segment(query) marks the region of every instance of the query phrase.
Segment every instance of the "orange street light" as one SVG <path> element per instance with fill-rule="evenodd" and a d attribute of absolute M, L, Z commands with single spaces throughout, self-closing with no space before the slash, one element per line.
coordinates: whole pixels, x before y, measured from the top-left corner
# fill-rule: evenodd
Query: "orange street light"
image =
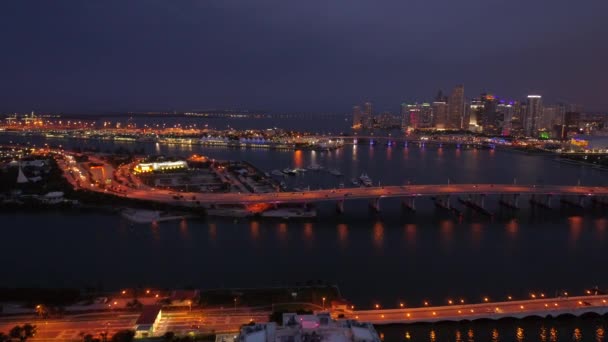
<path fill-rule="evenodd" d="M 380 308 L 379 304 L 375 304 L 375 308 L 378 309 Z"/>
<path fill-rule="evenodd" d="M 424 306 L 428 306 L 429 304 L 429 302 L 428 301 L 424 301 Z"/>
<path fill-rule="evenodd" d="M 488 297 L 484 297 L 484 302 L 488 302 L 489 300 L 489 298 Z"/>
<path fill-rule="evenodd" d="M 404 307 L 404 303 L 400 303 L 400 307 L 403 308 Z"/>
<path fill-rule="evenodd" d="M 453 301 L 452 300 L 448 300 L 448 304 L 451 305 L 453 304 Z"/>

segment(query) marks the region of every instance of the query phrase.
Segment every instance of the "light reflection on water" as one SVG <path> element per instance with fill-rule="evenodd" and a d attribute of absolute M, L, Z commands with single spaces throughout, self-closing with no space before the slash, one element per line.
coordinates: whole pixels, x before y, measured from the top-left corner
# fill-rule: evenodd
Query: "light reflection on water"
<path fill-rule="evenodd" d="M 257 240 L 259 238 L 260 232 L 260 224 L 258 221 L 252 220 L 250 223 L 250 235 L 253 240 Z"/>
<path fill-rule="evenodd" d="M 338 233 L 338 239 L 342 247 L 346 247 L 348 244 L 348 225 L 344 224 L 339 224 L 337 225 Z"/>
<path fill-rule="evenodd" d="M 373 236 L 374 246 L 379 250 L 381 250 L 383 246 L 384 240 L 384 227 L 382 223 L 383 222 L 377 222 L 374 224 L 373 231 Z"/>
<path fill-rule="evenodd" d="M 304 224 L 304 236 L 305 240 L 309 241 L 310 243 L 313 239 L 313 224 L 309 222 Z"/>
<path fill-rule="evenodd" d="M 590 325 L 588 321 L 575 318 L 565 318 L 557 320 L 550 319 L 545 321 L 539 319 L 531 320 L 486 321 L 459 323 L 438 323 L 429 325 L 385 326 L 377 326 L 376 329 L 385 341 L 398 341 L 403 340 L 436 342 L 437 341 L 472 342 L 529 341 L 533 342 L 588 341 L 605 342 L 605 331 L 602 324 L 593 323 L 593 317 Z M 463 339 L 462 330 L 466 331 L 466 335 Z M 597 318 L 603 322 L 604 318 Z M 467 324 L 472 326 L 466 328 Z"/>

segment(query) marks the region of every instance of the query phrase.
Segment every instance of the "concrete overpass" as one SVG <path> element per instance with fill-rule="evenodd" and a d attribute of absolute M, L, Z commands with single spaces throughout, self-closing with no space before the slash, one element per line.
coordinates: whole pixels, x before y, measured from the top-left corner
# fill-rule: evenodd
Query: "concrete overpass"
<path fill-rule="evenodd" d="M 583 207 L 588 200 L 608 206 L 608 187 L 602 186 L 511 184 L 428 184 L 357 187 L 289 192 L 253 193 L 218 193 L 178 192 L 141 186 L 135 188 L 121 187 L 121 192 L 110 191 L 92 184 L 88 181 L 78 182 L 70 171 L 70 166 L 60 160 L 58 164 L 63 171 L 66 178 L 74 188 L 117 196 L 184 207 L 194 208 L 203 206 L 224 205 L 289 204 L 306 204 L 324 202 L 333 202 L 337 204 L 338 211 L 343 212 L 345 201 L 356 200 L 369 200 L 372 208 L 379 211 L 381 199 L 388 198 L 401 198 L 405 207 L 416 210 L 416 199 L 424 197 L 432 198 L 438 206 L 448 209 L 452 209 L 452 203 L 456 198 L 468 206 L 481 211 L 485 211 L 485 199 L 489 196 L 498 197 L 501 204 L 511 208 L 519 208 L 520 197 L 525 196 L 535 205 L 550 207 L 554 199 L 576 206 Z M 108 175 L 114 172 L 109 168 Z"/>
<path fill-rule="evenodd" d="M 556 185 L 479 184 L 447 184 L 445 185 L 416 185 L 365 187 L 334 189 L 314 190 L 299 192 L 247 193 L 177 193 L 164 190 L 146 190 L 132 189 L 125 196 L 130 198 L 160 202 L 181 206 L 194 207 L 199 205 L 228 204 L 237 204 L 244 205 L 264 203 L 277 204 L 293 203 L 298 204 L 325 202 L 335 202 L 342 206 L 345 201 L 366 199 L 371 201 L 371 206 L 380 209 L 380 200 L 384 198 L 399 198 L 404 199 L 404 205 L 415 209 L 415 198 L 428 197 L 435 199 L 438 204 L 447 208 L 451 207 L 450 198 L 461 196 L 472 205 L 483 208 L 485 196 L 495 196 L 501 198 L 501 202 L 508 206 L 519 207 L 519 196 L 528 195 L 533 202 L 545 206 L 550 206 L 552 198 L 559 198 L 571 202 L 576 205 L 582 205 L 586 199 L 592 199 L 601 203 L 608 203 L 608 187 Z"/>
<path fill-rule="evenodd" d="M 478 304 L 456 305 L 378 310 L 359 310 L 348 313 L 348 317 L 375 324 L 422 323 L 428 322 L 457 321 L 485 319 L 497 320 L 504 318 L 513 318 L 520 319 L 528 317 L 556 317 L 562 315 L 569 315 L 580 316 L 584 314 L 593 313 L 601 315 L 608 313 L 608 295 L 594 295 L 589 296 L 550 298 L 544 298 L 527 300 L 496 302 L 486 302 Z"/>

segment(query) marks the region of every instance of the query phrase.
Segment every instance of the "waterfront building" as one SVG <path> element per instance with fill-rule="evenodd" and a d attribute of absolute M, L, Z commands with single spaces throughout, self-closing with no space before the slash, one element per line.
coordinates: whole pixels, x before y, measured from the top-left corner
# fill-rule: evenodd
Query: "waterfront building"
<path fill-rule="evenodd" d="M 430 128 L 434 126 L 433 124 L 434 120 L 433 115 L 433 109 L 429 103 L 423 103 L 420 107 L 419 125 L 417 126 L 420 128 Z"/>
<path fill-rule="evenodd" d="M 341 319 L 337 320 L 332 319 L 329 313 L 321 313 L 310 315 L 300 315 L 293 313 L 284 313 L 281 326 L 274 322 L 262 324 L 256 324 L 246 325 L 241 328 L 237 341 L 242 342 L 271 342 L 286 341 L 301 342 L 305 341 L 326 342 L 380 342 L 381 340 L 372 324 L 366 323 L 360 323 L 354 320 Z"/>
<path fill-rule="evenodd" d="M 364 104 L 364 109 L 362 123 L 363 128 L 372 128 L 373 124 L 373 105 L 371 102 L 367 102 L 365 103 Z"/>
<path fill-rule="evenodd" d="M 525 117 L 524 122 L 524 131 L 526 136 L 536 136 L 540 128 L 540 125 L 543 112 L 542 95 L 528 95 L 527 100 L 527 108 Z"/>
<path fill-rule="evenodd" d="M 511 135 L 513 118 L 515 110 L 513 102 L 500 102 L 497 106 L 497 111 L 498 115 L 497 115 L 499 122 L 499 134 L 506 136 Z"/>
<path fill-rule="evenodd" d="M 358 129 L 362 127 L 362 124 L 363 114 L 360 106 L 357 105 L 353 107 L 353 111 L 352 126 L 354 129 Z"/>
<path fill-rule="evenodd" d="M 481 118 L 484 106 L 481 98 L 473 98 L 467 107 L 469 119 L 469 125 L 468 129 L 474 132 L 481 132 L 482 126 L 481 124 L 482 118 Z"/>
<path fill-rule="evenodd" d="M 463 128 L 464 114 L 464 85 L 457 85 L 452 91 L 449 97 L 448 102 L 448 113 L 447 128 L 452 129 L 459 129 Z M 466 122 L 466 126 L 468 129 L 468 122 Z"/>
<path fill-rule="evenodd" d="M 431 107 L 433 114 L 434 126 L 439 129 L 447 129 L 447 124 L 448 106 L 446 102 L 440 101 L 434 101 Z"/>
<path fill-rule="evenodd" d="M 157 171 L 169 171 L 174 170 L 183 169 L 187 168 L 187 162 L 179 160 L 177 161 L 166 161 L 160 162 L 140 163 L 134 167 L 134 171 L 138 173 L 152 172 Z"/>
<path fill-rule="evenodd" d="M 500 127 L 502 120 L 498 120 L 500 116 L 497 111 L 498 99 L 494 95 L 490 94 L 482 94 L 481 99 L 483 107 L 478 118 L 478 124 L 482 127 L 482 131 L 487 134 L 496 134 L 500 133 Z"/>
<path fill-rule="evenodd" d="M 524 122 L 525 114 L 527 109 L 526 104 L 518 101 L 512 103 L 513 109 L 513 115 L 511 118 L 511 128 L 509 132 L 511 136 L 524 136 Z"/>
<path fill-rule="evenodd" d="M 409 111 L 408 106 L 406 103 L 402 103 L 400 107 L 401 128 L 403 131 L 407 130 L 409 123 Z"/>
<path fill-rule="evenodd" d="M 390 129 L 396 127 L 400 127 L 401 122 L 394 115 L 389 112 L 384 112 L 378 116 L 377 117 L 376 124 L 375 126 L 381 129 Z"/>
<path fill-rule="evenodd" d="M 408 119 L 409 123 L 407 127 L 415 129 L 419 128 L 420 121 L 421 109 L 417 104 L 412 104 L 414 105 L 408 105 Z"/>
<path fill-rule="evenodd" d="M 581 114 L 578 112 L 566 112 L 564 116 L 564 120 L 561 135 L 561 139 L 567 139 L 570 134 L 578 133 L 580 126 Z"/>

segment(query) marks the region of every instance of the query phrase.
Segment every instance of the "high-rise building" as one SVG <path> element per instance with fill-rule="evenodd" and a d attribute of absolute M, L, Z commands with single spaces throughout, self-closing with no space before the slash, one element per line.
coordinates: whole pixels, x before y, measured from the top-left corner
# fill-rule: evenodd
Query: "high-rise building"
<path fill-rule="evenodd" d="M 409 127 L 415 129 L 420 128 L 421 110 L 420 106 L 416 104 L 412 105 L 408 105 L 409 114 Z"/>
<path fill-rule="evenodd" d="M 469 119 L 469 125 L 468 129 L 477 132 L 481 132 L 481 125 L 484 105 L 480 97 L 472 99 L 467 107 Z"/>
<path fill-rule="evenodd" d="M 539 129 L 543 112 L 542 95 L 528 95 L 527 100 L 527 109 L 524 122 L 524 131 L 526 136 L 537 136 Z"/>
<path fill-rule="evenodd" d="M 434 123 L 433 114 L 433 110 L 430 104 L 428 103 L 423 103 L 420 107 L 419 128 L 429 128 L 434 126 L 433 121 Z"/>
<path fill-rule="evenodd" d="M 372 128 L 373 126 L 373 104 L 370 102 L 366 102 L 364 105 L 364 112 L 363 127 L 366 128 Z"/>
<path fill-rule="evenodd" d="M 552 137 L 562 137 L 562 126 L 564 121 L 564 117 L 566 112 L 566 106 L 562 104 L 556 104 L 543 107 L 543 112 L 539 126 L 539 130 L 549 132 Z"/>
<path fill-rule="evenodd" d="M 448 113 L 447 128 L 452 129 L 459 129 L 463 128 L 464 110 L 464 85 L 457 85 L 452 91 L 449 97 L 448 102 Z M 468 128 L 468 121 L 466 124 L 466 128 Z"/>
<path fill-rule="evenodd" d="M 400 107 L 400 111 L 401 125 L 402 130 L 406 131 L 409 125 L 409 111 L 408 106 L 406 103 L 402 103 Z"/>
<path fill-rule="evenodd" d="M 513 118 L 515 110 L 514 105 L 513 107 L 514 102 L 507 102 L 501 101 L 497 106 L 497 122 L 498 134 L 506 136 L 511 135 Z"/>
<path fill-rule="evenodd" d="M 563 139 L 567 139 L 569 134 L 576 132 L 578 132 L 580 124 L 581 116 L 580 112 L 566 112 L 564 116 L 564 120 L 563 125 L 561 137 Z"/>
<path fill-rule="evenodd" d="M 434 122 L 434 126 L 439 129 L 445 129 L 447 126 L 448 116 L 447 118 L 448 112 L 448 106 L 446 102 L 439 101 L 435 101 L 432 105 L 433 118 Z"/>
<path fill-rule="evenodd" d="M 483 107 L 480 118 L 478 118 L 478 122 L 482 127 L 482 132 L 489 134 L 500 134 L 501 132 L 502 119 L 500 114 L 498 112 L 498 107 L 499 101 L 494 95 L 490 94 L 482 94 L 481 98 L 483 105 Z"/>
<path fill-rule="evenodd" d="M 354 129 L 358 129 L 362 128 L 362 114 L 361 107 L 359 106 L 355 106 L 354 105 L 353 110 L 352 126 Z"/>
<path fill-rule="evenodd" d="M 524 123 L 526 115 L 527 109 L 527 104 L 517 101 L 513 102 L 513 116 L 511 120 L 511 127 L 510 136 L 521 136 L 525 135 L 524 132 Z"/>

